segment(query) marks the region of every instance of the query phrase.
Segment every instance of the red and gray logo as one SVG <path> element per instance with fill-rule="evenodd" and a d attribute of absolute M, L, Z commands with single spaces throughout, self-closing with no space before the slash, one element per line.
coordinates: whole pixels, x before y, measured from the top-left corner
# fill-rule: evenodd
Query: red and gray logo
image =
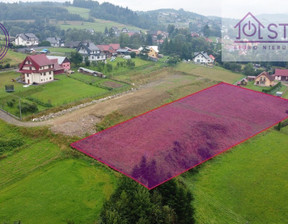
<path fill-rule="evenodd" d="M 7 53 L 9 45 L 9 36 L 8 32 L 4 26 L 4 25 L 0 23 L 0 36 L 1 34 L 0 39 L 0 60 L 2 60 L 5 56 Z"/>

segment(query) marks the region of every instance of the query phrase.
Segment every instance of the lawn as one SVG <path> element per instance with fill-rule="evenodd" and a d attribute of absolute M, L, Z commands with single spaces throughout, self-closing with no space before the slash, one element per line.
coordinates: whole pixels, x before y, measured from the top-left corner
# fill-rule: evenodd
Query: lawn
<path fill-rule="evenodd" d="M 244 77 L 244 75 L 237 73 L 232 72 L 223 68 L 215 66 L 213 68 L 205 66 L 193 64 L 194 63 L 179 63 L 175 68 L 175 70 L 183 72 L 197 76 L 210 79 L 210 80 L 223 81 L 229 83 L 234 83 Z"/>
<path fill-rule="evenodd" d="M 48 55 L 53 55 L 53 53 L 61 53 L 65 55 L 67 53 L 76 52 L 76 50 L 71 48 L 58 48 L 48 47 L 48 48 L 51 53 Z"/>
<path fill-rule="evenodd" d="M 242 223 L 252 223 L 256 224 L 271 223 L 287 223 L 288 206 L 287 202 L 288 194 L 287 190 L 288 186 L 288 171 L 287 167 L 288 159 L 287 153 L 288 137 L 288 126 L 280 132 L 274 130 L 268 131 L 236 147 L 227 153 L 221 155 L 214 159 L 207 162 L 199 168 L 199 173 L 193 176 L 190 174 L 183 175 L 186 181 L 189 185 L 194 195 L 195 199 L 196 217 L 197 223 L 213 224 L 220 223 L 227 223 L 231 224 Z"/>
<path fill-rule="evenodd" d="M 102 88 L 98 86 L 86 84 L 86 83 L 70 78 L 65 75 L 56 75 L 54 79 L 59 79 L 52 82 L 41 85 L 35 86 L 23 87 L 23 85 L 10 80 L 19 77 L 19 73 L 13 72 L 6 72 L 4 73 L 0 73 L 0 106 L 7 111 L 19 117 L 19 112 L 18 105 L 19 97 L 21 97 L 21 103 L 36 103 L 39 111 L 42 111 L 48 109 L 45 104 L 49 103 L 52 104 L 52 107 L 56 107 L 85 99 L 98 97 L 109 92 L 109 89 L 105 89 L 105 86 Z M 14 85 L 15 91 L 14 93 L 5 93 L 5 85 Z M 8 106 L 8 103 L 13 101 L 11 100 L 15 101 L 13 106 Z M 23 114 L 24 116 L 29 115 L 29 113 Z M 30 101 L 32 97 L 34 100 Z"/>
<path fill-rule="evenodd" d="M 13 152 L 6 154 L 6 158 L 0 160 L 0 222 L 11 223 L 20 219 L 22 223 L 66 223 L 70 221 L 74 223 L 93 223 L 99 218 L 99 214 L 105 199 L 109 197 L 115 188 L 116 182 L 116 178 L 112 171 L 106 169 L 82 157 L 75 159 L 70 158 L 71 149 L 67 147 L 69 139 L 54 135 L 44 128 L 38 128 L 28 129 L 15 127 L 0 121 L 0 125 L 1 133 L 0 140 L 23 139 L 25 143 L 24 147 L 16 148 Z"/>
<path fill-rule="evenodd" d="M 57 75 L 55 77 L 56 81 L 46 84 L 41 86 L 41 91 L 34 93 L 29 96 L 39 100 L 43 102 L 47 102 L 50 101 L 53 106 L 58 106 L 69 103 L 81 100 L 87 98 L 93 98 L 102 94 L 109 92 L 107 90 L 97 87 L 86 84 L 70 78 L 65 75 Z"/>

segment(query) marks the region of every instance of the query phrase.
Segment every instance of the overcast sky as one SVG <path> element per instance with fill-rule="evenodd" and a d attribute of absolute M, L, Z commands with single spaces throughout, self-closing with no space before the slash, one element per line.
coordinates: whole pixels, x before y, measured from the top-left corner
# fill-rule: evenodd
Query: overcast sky
<path fill-rule="evenodd" d="M 238 0 L 240 1 L 232 0 L 99 0 L 101 3 L 105 1 L 108 2 L 125 7 L 127 6 L 133 10 L 139 10 L 144 11 L 157 9 L 164 8 L 171 8 L 178 9 L 182 8 L 187 11 L 190 11 L 204 15 L 215 16 L 223 16 L 233 18 L 241 18 L 250 11 L 254 14 L 271 14 L 288 13 L 288 1 L 282 0 Z M 0 0 L 0 1 L 5 2 L 19 2 L 16 0 Z M 66 0 L 54 0 L 59 2 L 63 2 Z M 38 1 L 36 0 L 21 0 L 24 1 Z"/>

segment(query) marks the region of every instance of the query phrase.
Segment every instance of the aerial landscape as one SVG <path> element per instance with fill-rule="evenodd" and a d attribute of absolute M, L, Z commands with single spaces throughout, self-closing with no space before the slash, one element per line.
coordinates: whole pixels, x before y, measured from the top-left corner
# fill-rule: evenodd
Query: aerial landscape
<path fill-rule="evenodd" d="M 288 16 L 274 10 L 268 17 L 263 4 L 262 9 L 253 14 L 244 7 L 224 18 L 212 5 L 206 7 L 201 3 L 196 1 L 190 4 L 158 1 L 143 3 L 119 1 L 100 2 L 92 0 L 66 1 L 0 1 L 0 218 L 0 224 L 32 224 L 36 223 L 59 224 L 161 224 L 251 224 L 288 224 L 288 181 L 288 54 L 281 52 L 282 44 L 286 44 L 286 30 L 281 40 L 262 40 L 267 31 L 276 34 L 277 23 Z M 256 27 L 251 21 L 258 23 L 258 39 L 250 39 L 251 34 L 239 41 L 233 29 L 250 18 L 247 26 Z M 275 45 L 276 50 L 260 57 L 263 42 Z"/>

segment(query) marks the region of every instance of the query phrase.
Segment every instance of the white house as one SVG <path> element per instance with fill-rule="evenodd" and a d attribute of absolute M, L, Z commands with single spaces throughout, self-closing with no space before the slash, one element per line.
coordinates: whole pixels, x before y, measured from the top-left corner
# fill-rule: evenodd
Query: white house
<path fill-rule="evenodd" d="M 54 37 L 49 37 L 45 40 L 49 42 L 50 42 L 51 46 L 54 47 L 64 47 L 64 42 L 60 39 L 62 38 Z"/>
<path fill-rule="evenodd" d="M 27 56 L 24 61 L 20 64 L 19 68 L 19 72 L 22 73 L 22 79 L 23 83 L 30 84 L 31 84 L 35 83 L 40 84 L 53 81 L 54 79 L 54 63 L 51 59 L 50 61 L 45 54 L 41 54 L 39 55 L 35 55 Z"/>
<path fill-rule="evenodd" d="M 83 57 L 83 62 L 85 59 L 85 57 L 88 57 L 88 59 L 90 62 L 105 61 L 106 59 L 106 54 L 102 52 L 101 51 L 94 43 L 90 42 L 83 42 L 85 43 L 81 43 L 78 48 L 78 53 L 80 53 Z"/>
<path fill-rule="evenodd" d="M 210 56 L 205 52 L 197 52 L 195 54 L 194 52 L 194 56 L 193 59 L 194 63 L 201 64 L 210 64 L 214 63 L 214 59 L 215 59 L 211 54 Z"/>
<path fill-rule="evenodd" d="M 15 45 L 18 46 L 37 46 L 39 43 L 39 39 L 32 33 L 20 33 L 22 34 L 17 34 L 15 40 Z"/>

